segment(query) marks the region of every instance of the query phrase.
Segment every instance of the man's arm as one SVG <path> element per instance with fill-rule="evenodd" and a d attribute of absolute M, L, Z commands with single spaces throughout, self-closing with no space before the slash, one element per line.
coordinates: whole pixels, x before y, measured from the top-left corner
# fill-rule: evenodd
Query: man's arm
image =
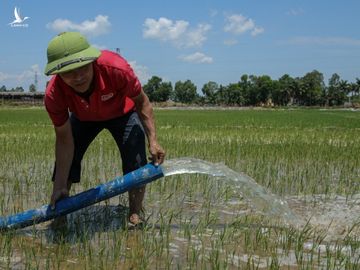
<path fill-rule="evenodd" d="M 136 97 L 132 99 L 135 103 L 136 109 L 143 124 L 148 139 L 148 143 L 149 151 L 152 157 L 152 160 L 156 166 L 163 163 L 165 156 L 165 152 L 159 144 L 158 145 L 156 134 L 155 124 L 153 110 L 152 106 L 146 94 L 141 89 L 141 93 Z"/>
<path fill-rule="evenodd" d="M 55 127 L 56 141 L 55 149 L 56 163 L 56 170 L 55 177 L 53 185 L 53 192 L 51 198 L 51 205 L 54 209 L 56 201 L 63 197 L 67 197 L 69 193 L 68 186 L 68 179 L 69 173 L 73 158 L 74 150 L 74 146 L 70 120 L 68 119 L 63 126 Z"/>

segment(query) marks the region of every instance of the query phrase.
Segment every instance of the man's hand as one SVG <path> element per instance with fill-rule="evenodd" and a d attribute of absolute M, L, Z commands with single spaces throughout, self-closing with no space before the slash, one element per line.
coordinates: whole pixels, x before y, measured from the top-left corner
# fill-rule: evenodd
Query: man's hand
<path fill-rule="evenodd" d="M 149 144 L 149 151 L 151 155 L 151 159 L 155 166 L 157 166 L 163 163 L 164 161 L 165 156 L 165 152 L 162 148 L 158 143 L 151 143 L 153 144 Z"/>
<path fill-rule="evenodd" d="M 54 188 L 51 198 L 50 206 L 53 211 L 55 209 L 55 205 L 57 201 L 61 199 L 69 196 L 69 190 L 68 192 L 67 188 L 56 189 Z"/>
<path fill-rule="evenodd" d="M 163 163 L 165 156 L 165 152 L 162 148 L 157 142 L 156 135 L 154 118 L 152 106 L 145 92 L 141 88 L 141 93 L 137 97 L 133 98 L 136 106 L 136 110 L 142 122 L 148 139 L 149 145 L 149 151 L 151 155 L 151 159 L 155 166 L 157 166 Z"/>
<path fill-rule="evenodd" d="M 68 178 L 71 165 L 73 158 L 74 149 L 74 145 L 71 126 L 69 118 L 62 126 L 55 126 L 56 142 L 55 152 L 56 158 L 56 169 L 53 186 L 53 191 L 50 204 L 52 209 L 54 209 L 56 202 L 62 198 L 69 196 L 69 191 L 71 186 L 71 182 L 68 182 Z"/>

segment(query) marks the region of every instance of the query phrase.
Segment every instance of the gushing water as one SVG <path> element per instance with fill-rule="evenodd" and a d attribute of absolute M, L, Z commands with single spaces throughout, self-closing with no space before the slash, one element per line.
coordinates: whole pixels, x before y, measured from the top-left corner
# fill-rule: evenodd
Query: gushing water
<path fill-rule="evenodd" d="M 189 174 L 193 173 L 210 175 L 222 179 L 237 190 L 242 197 L 248 202 L 249 207 L 271 218 L 280 219 L 286 224 L 297 228 L 301 228 L 307 224 L 320 231 L 327 230 L 326 239 L 331 240 L 341 238 L 350 233 L 355 234 L 359 234 L 360 230 L 360 194 L 354 195 L 351 199 L 336 195 L 326 200 L 325 195 L 299 196 L 287 196 L 282 199 L 271 193 L 246 174 L 234 171 L 223 164 L 216 164 L 202 160 L 191 158 L 181 158 L 166 161 L 163 165 L 164 176 L 169 176 L 179 174 Z"/>
<path fill-rule="evenodd" d="M 299 220 L 295 214 L 291 211 L 286 202 L 268 191 L 263 187 L 255 182 L 255 180 L 243 173 L 234 171 L 222 164 L 216 164 L 202 160 L 191 158 L 180 158 L 167 161 L 162 165 L 165 177 L 178 174 L 192 174 L 190 173 L 206 174 L 222 178 L 235 188 L 249 204 L 252 207 L 263 214 L 272 218 L 280 218 L 288 225 L 299 225 Z"/>

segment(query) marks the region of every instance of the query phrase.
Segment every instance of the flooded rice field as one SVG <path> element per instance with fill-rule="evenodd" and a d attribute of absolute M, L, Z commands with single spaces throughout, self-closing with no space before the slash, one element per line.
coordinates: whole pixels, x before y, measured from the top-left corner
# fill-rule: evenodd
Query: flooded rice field
<path fill-rule="evenodd" d="M 338 111 L 295 110 L 282 112 L 272 111 L 190 111 L 157 111 L 159 136 L 168 153 L 168 159 L 162 166 L 165 177 L 147 185 L 144 216 L 146 223 L 142 228 L 133 229 L 128 226 L 128 207 L 127 194 L 123 194 L 72 213 L 56 224 L 51 221 L 13 231 L 5 231 L 0 233 L 0 269 L 358 269 L 360 265 L 360 192 L 359 181 L 360 115 L 356 112 Z M 3 217 L 48 204 L 51 190 L 50 180 L 53 166 L 53 131 L 42 109 L 0 110 L 0 150 L 1 154 L 0 185 L 0 216 Z M 89 149 L 84 159 L 82 182 L 73 189 L 71 196 L 112 179 L 121 171 L 118 152 L 108 133 L 103 133 Z"/>

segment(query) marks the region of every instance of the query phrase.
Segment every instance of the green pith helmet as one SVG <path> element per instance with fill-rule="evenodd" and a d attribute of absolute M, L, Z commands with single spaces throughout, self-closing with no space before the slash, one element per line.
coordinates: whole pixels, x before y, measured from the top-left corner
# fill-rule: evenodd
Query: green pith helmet
<path fill-rule="evenodd" d="M 50 41 L 47 50 L 47 56 L 48 62 L 45 69 L 45 75 L 51 75 L 69 71 L 83 66 L 95 60 L 100 56 L 101 52 L 97 48 L 90 46 L 90 45 L 84 36 L 77 32 L 63 32 L 58 35 Z"/>

